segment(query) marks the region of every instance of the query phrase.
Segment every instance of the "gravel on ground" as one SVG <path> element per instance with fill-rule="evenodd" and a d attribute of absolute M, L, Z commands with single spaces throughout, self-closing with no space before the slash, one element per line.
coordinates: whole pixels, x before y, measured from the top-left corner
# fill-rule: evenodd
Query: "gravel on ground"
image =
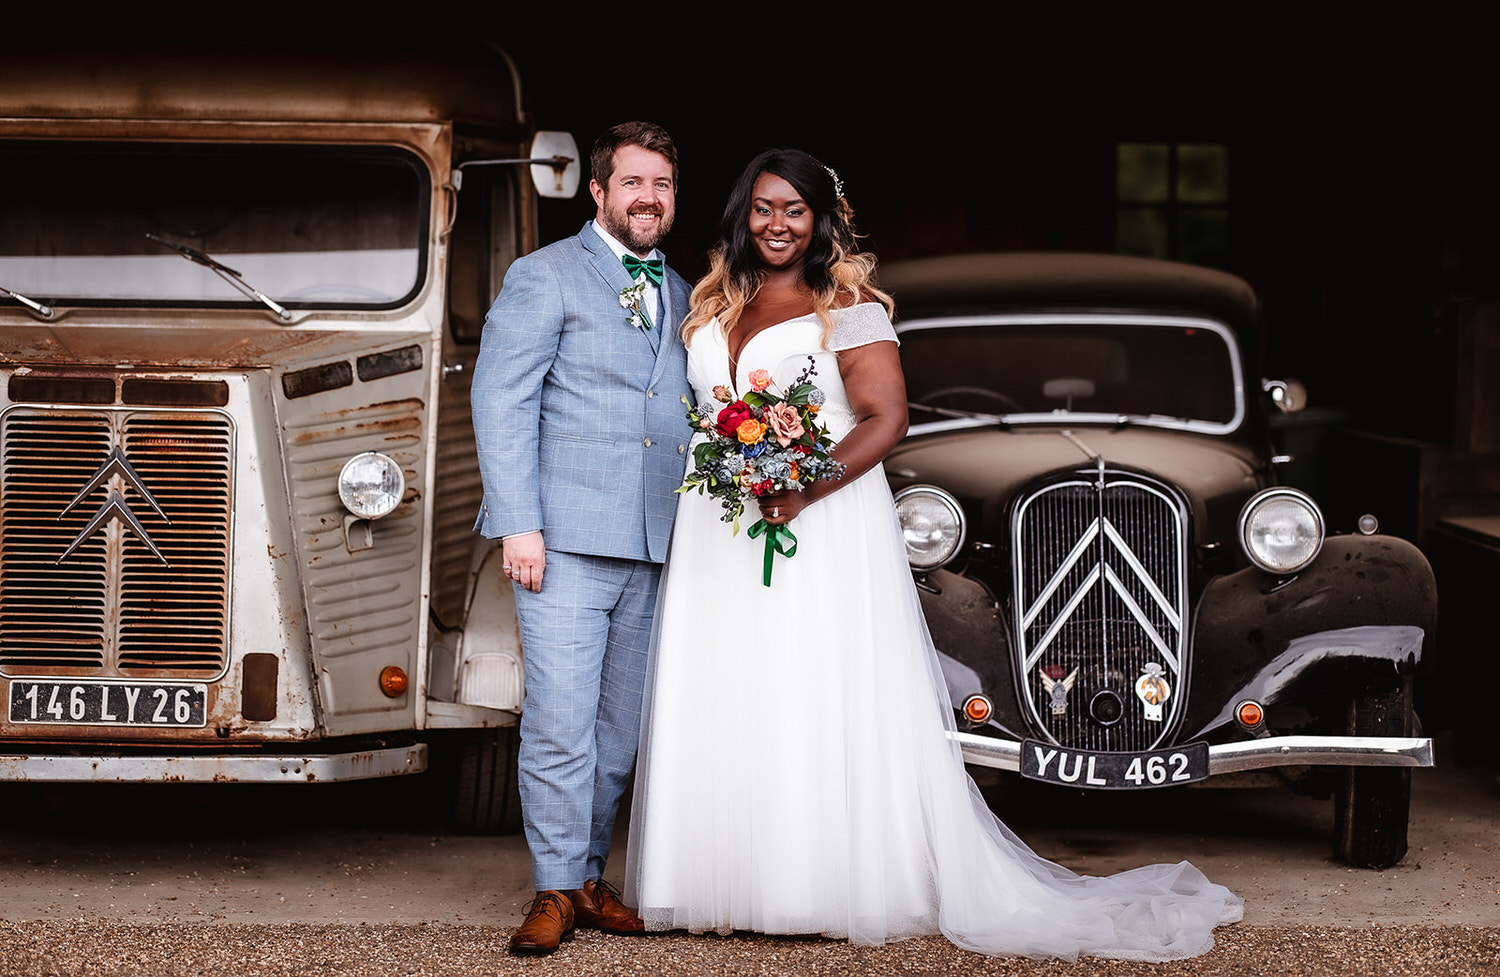
<path fill-rule="evenodd" d="M 1075 962 L 978 957 L 935 936 L 872 948 L 834 940 L 737 935 L 728 937 L 675 934 L 626 938 L 582 930 L 550 957 L 518 958 L 506 953 L 510 928 L 443 924 L 369 925 L 118 924 L 0 923 L 0 974 L 4 977 L 396 977 L 462 977 L 497 974 L 565 974 L 569 977 L 632 975 L 942 975 L 964 974 L 1039 977 L 1337 977 L 1352 976 L 1463 977 L 1500 974 L 1500 927 L 1227 927 L 1219 930 L 1216 948 L 1199 958 L 1160 964 L 1091 960 Z"/>

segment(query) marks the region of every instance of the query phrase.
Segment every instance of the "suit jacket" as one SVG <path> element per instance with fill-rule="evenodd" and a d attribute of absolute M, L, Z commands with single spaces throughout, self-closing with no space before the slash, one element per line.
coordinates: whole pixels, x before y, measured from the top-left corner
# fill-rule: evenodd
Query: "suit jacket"
<path fill-rule="evenodd" d="M 690 288 L 678 274 L 667 268 L 662 288 L 663 319 L 646 332 L 630 325 L 619 292 L 633 283 L 618 258 L 590 224 L 578 234 L 514 261 L 486 319 L 470 397 L 485 497 L 475 530 L 490 538 L 540 530 L 550 550 L 663 562 L 685 466 L 690 431 L 682 398 L 687 394 L 686 355 L 678 330 L 688 307 Z"/>

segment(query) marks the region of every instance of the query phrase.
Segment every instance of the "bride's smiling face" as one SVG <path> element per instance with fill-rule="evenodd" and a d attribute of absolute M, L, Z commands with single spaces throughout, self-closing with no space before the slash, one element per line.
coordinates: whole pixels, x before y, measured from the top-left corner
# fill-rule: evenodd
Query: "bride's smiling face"
<path fill-rule="evenodd" d="M 753 189 L 748 225 L 752 243 L 762 264 L 773 270 L 786 270 L 800 266 L 806 255 L 812 236 L 814 221 L 812 211 L 789 182 L 775 174 L 763 173 L 757 177 Z"/>

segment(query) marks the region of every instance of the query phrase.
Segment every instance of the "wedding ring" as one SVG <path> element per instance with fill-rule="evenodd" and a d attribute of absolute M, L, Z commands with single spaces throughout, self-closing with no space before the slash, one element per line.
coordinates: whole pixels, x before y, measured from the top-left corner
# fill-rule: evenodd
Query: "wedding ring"
<path fill-rule="evenodd" d="M 508 574 L 511 572 L 512 568 L 508 565 L 503 565 L 502 570 Z"/>
<path fill-rule="evenodd" d="M 773 518 L 779 517 L 779 507 L 774 507 L 771 514 Z"/>

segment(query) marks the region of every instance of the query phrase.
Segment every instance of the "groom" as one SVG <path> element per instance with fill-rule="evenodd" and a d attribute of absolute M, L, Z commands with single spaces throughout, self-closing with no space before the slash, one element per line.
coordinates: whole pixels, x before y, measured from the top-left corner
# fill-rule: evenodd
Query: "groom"
<path fill-rule="evenodd" d="M 522 810 L 537 895 L 509 946 L 514 954 L 549 954 L 577 923 L 617 933 L 641 933 L 644 924 L 602 880 L 616 814 L 637 750 L 646 654 L 658 581 L 686 462 L 686 355 L 677 331 L 690 299 L 686 281 L 665 266 L 656 247 L 669 230 L 675 213 L 677 153 L 669 134 L 654 124 L 631 121 L 604 132 L 592 147 L 590 188 L 598 210 L 578 234 L 514 261 L 486 321 L 472 387 L 473 416 L 485 496 L 476 531 L 502 540 L 502 566 L 513 580 L 525 662 L 519 774 Z"/>

